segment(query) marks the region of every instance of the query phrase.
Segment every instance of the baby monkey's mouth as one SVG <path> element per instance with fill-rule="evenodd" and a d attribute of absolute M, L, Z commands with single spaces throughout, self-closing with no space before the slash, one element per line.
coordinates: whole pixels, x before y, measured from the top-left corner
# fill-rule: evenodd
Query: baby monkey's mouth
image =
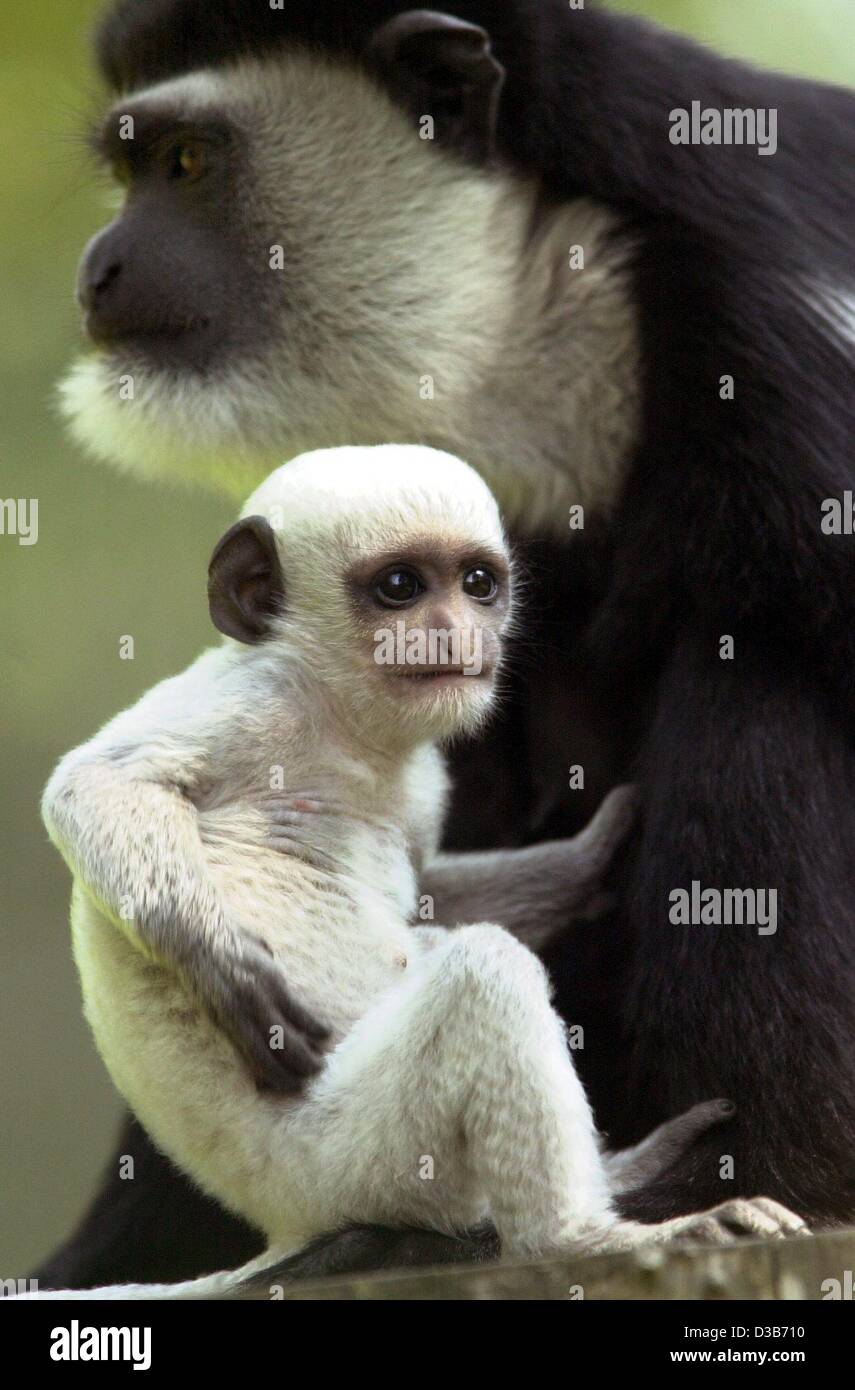
<path fill-rule="evenodd" d="M 395 670 L 390 674 L 399 679 L 418 681 L 440 681 L 444 679 L 454 679 L 465 678 L 469 680 L 478 680 L 489 676 L 492 672 L 486 668 L 476 669 L 470 667 L 445 665 L 437 667 L 400 668 Z"/>

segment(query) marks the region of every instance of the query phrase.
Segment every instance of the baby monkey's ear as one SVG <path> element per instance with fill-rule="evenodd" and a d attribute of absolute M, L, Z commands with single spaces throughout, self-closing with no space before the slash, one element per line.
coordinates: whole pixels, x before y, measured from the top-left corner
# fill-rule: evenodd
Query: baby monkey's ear
<path fill-rule="evenodd" d="M 209 565 L 208 594 L 211 619 L 219 631 L 243 643 L 256 644 L 269 634 L 272 618 L 281 610 L 284 600 L 284 584 L 274 531 L 265 517 L 253 516 L 235 523 L 222 537 L 215 548 Z"/>

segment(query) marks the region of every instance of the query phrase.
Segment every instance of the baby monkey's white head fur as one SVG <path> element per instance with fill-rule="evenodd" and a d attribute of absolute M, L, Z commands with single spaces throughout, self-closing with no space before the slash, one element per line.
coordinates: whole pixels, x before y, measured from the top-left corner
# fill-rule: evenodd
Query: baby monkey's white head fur
<path fill-rule="evenodd" d="M 292 678 L 308 681 L 339 723 L 378 748 L 398 748 L 475 731 L 490 712 L 511 610 L 511 562 L 497 504 L 477 472 L 452 455 L 422 446 L 340 447 L 304 454 L 275 471 L 247 501 L 240 520 L 220 541 L 211 560 L 209 592 L 212 620 L 227 637 L 262 647 Z"/>

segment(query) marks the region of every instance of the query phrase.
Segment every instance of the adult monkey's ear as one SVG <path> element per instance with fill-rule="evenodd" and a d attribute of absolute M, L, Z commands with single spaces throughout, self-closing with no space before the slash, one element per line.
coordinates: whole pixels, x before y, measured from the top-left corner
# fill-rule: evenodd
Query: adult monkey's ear
<path fill-rule="evenodd" d="M 506 71 L 492 54 L 489 32 L 480 27 L 439 11 L 416 9 L 400 14 L 377 29 L 369 42 L 367 60 L 392 94 L 417 122 L 426 115 L 434 118 L 436 141 L 479 163 L 488 162 L 493 153 L 498 106 Z"/>
<path fill-rule="evenodd" d="M 281 609 L 284 601 L 284 584 L 274 531 L 268 521 L 259 515 L 240 520 L 226 532 L 215 547 L 208 571 L 208 594 L 210 617 L 219 631 L 246 644 L 259 643 L 270 632 L 271 620 Z"/>

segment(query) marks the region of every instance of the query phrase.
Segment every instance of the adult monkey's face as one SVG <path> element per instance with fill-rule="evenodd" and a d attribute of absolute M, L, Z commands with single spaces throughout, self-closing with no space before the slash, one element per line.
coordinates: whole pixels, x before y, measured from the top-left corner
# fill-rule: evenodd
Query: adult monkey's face
<path fill-rule="evenodd" d="M 64 395 L 75 433 L 94 453 L 147 472 L 206 477 L 241 493 L 284 456 L 311 446 L 441 436 L 443 413 L 459 411 L 508 326 L 512 306 L 508 292 L 526 228 L 510 207 L 507 178 L 489 171 L 490 145 L 502 75 L 483 30 L 422 10 L 401 16 L 375 33 L 361 66 L 286 48 L 132 91 L 112 106 L 97 136 L 99 148 L 126 190 L 121 213 L 91 241 L 80 264 L 78 293 L 92 347 L 65 382 Z"/>

